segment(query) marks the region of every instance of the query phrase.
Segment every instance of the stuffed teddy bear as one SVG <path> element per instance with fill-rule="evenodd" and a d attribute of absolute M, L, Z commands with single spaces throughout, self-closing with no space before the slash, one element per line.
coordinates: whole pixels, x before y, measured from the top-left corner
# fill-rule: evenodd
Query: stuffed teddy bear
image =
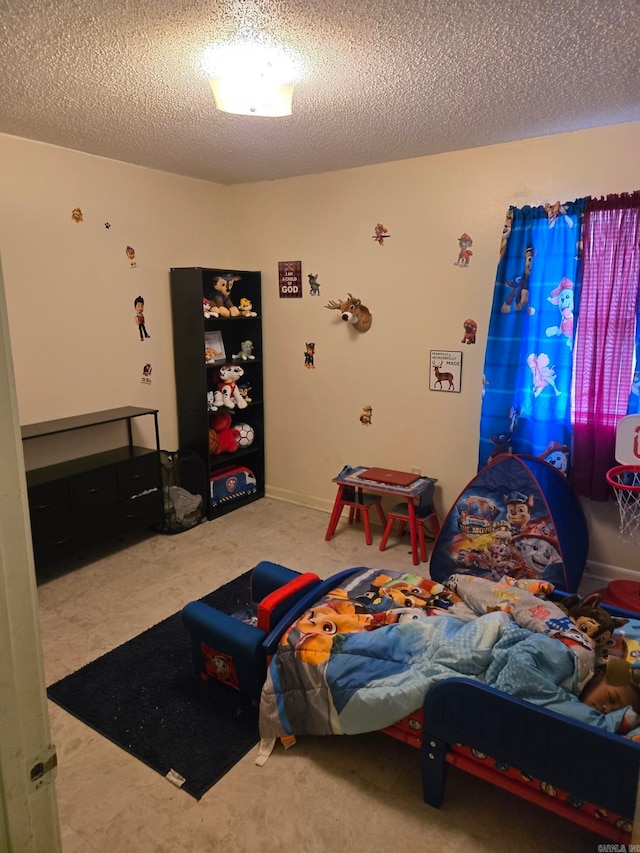
<path fill-rule="evenodd" d="M 214 404 L 219 407 L 225 407 L 231 409 L 238 407 L 242 409 L 247 407 L 247 401 L 242 395 L 236 383 L 244 374 L 243 368 L 238 365 L 227 365 L 219 369 L 219 378 L 218 387 L 214 396 Z"/>
<path fill-rule="evenodd" d="M 232 317 L 238 317 L 240 313 L 238 308 L 234 305 L 230 297 L 231 291 L 235 282 L 240 280 L 241 276 L 233 276 L 229 278 L 217 276 L 214 281 L 213 290 L 214 288 L 213 303 L 210 314 L 215 317 L 220 316 L 225 318 Z"/>
<path fill-rule="evenodd" d="M 211 429 L 217 436 L 217 442 L 211 440 L 211 435 L 209 442 L 210 449 L 213 445 L 216 448 L 211 452 L 218 454 L 225 452 L 233 452 L 237 450 L 238 446 L 238 438 L 240 434 L 239 430 L 231 427 L 232 420 L 230 412 L 222 411 L 215 414 L 211 422 Z"/>

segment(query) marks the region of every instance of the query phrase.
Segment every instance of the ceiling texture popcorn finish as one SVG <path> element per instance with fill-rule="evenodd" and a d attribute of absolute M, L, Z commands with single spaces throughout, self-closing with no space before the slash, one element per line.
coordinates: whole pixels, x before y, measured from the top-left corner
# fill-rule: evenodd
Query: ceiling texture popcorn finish
<path fill-rule="evenodd" d="M 640 119 L 640 0 L 534 0 L 516 5 L 490 0 L 197 0 L 184 3 L 175 0 L 6 0 L 0 6 L 0 47 L 4 80 L 0 89 L 0 132 L 45 142 L 148 167 L 225 184 L 253 182 L 354 167 Z M 296 83 L 292 116 L 273 118 L 227 114 L 217 110 L 199 56 L 210 43 L 255 35 L 273 40 L 301 55 L 305 75 Z"/>

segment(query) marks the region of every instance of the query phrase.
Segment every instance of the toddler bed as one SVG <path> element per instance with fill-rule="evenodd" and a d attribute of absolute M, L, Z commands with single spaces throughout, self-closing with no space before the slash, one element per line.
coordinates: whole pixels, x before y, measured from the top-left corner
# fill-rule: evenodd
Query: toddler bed
<path fill-rule="evenodd" d="M 415 575 L 360 568 L 323 583 L 322 593 L 302 603 L 307 608 L 293 624 L 282 623 L 260 700 L 260 730 L 263 741 L 306 735 L 349 734 L 380 730 L 420 748 L 424 800 L 435 808 L 441 806 L 448 764 L 458 766 L 616 841 L 630 842 L 640 761 L 640 728 L 625 708 L 605 715 L 580 702 L 575 694 L 588 676 L 589 654 L 575 651 L 580 642 L 569 619 L 547 599 L 537 598 L 531 607 L 531 593 L 552 592 L 551 586 L 525 580 L 496 582 L 468 576 L 453 576 L 446 586 Z M 631 654 L 640 647 L 640 620 L 630 620 L 614 643 L 616 652 Z"/>

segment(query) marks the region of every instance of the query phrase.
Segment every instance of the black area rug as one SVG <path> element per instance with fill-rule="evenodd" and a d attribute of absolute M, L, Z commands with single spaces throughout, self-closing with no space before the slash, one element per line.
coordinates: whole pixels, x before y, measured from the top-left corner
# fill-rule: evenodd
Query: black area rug
<path fill-rule="evenodd" d="M 249 701 L 231 689 L 216 682 L 199 682 L 193 677 L 189 636 L 177 613 L 47 688 L 48 698 L 165 777 L 172 770 L 186 779 L 182 788 L 198 800 L 258 742 L 258 711 Z M 228 614 L 249 606 L 249 571 L 201 599 Z"/>

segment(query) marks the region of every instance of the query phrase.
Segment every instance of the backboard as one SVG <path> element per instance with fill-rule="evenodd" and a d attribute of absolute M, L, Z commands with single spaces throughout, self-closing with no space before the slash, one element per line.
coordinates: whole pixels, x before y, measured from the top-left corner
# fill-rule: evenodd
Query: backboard
<path fill-rule="evenodd" d="M 640 465 L 640 413 L 623 417 L 618 424 L 616 430 L 615 457 L 618 463 L 622 465 Z"/>

